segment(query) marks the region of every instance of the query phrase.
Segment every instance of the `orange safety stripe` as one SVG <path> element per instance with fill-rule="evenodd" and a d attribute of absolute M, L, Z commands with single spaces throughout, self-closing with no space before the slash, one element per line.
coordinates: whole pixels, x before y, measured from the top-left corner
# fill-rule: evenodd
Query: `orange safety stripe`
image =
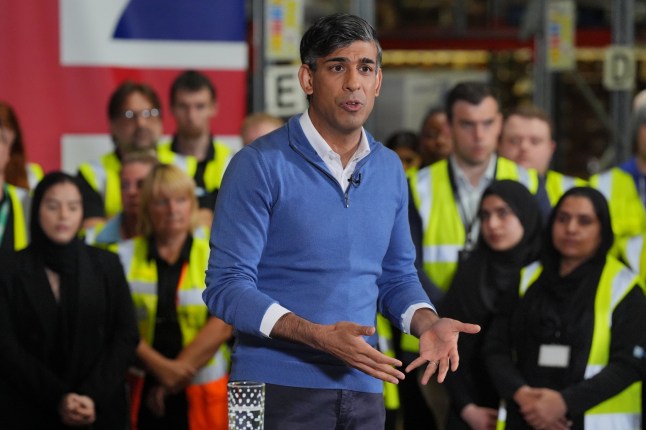
<path fill-rule="evenodd" d="M 186 392 L 188 403 L 189 430 L 228 430 L 227 391 L 228 375 L 217 380 L 201 385 L 191 385 L 186 387 Z"/>
<path fill-rule="evenodd" d="M 127 383 L 130 389 L 130 395 L 131 399 L 130 404 L 130 416 L 131 430 L 138 430 L 138 416 L 141 405 L 144 382 L 144 378 L 142 376 L 129 372 L 126 377 Z"/>
<path fill-rule="evenodd" d="M 187 261 L 185 262 L 184 262 L 182 267 L 181 272 L 179 279 L 179 281 L 176 288 L 176 298 L 175 303 L 176 309 L 179 305 L 179 294 L 178 294 L 183 283 L 187 275 L 189 266 Z"/>

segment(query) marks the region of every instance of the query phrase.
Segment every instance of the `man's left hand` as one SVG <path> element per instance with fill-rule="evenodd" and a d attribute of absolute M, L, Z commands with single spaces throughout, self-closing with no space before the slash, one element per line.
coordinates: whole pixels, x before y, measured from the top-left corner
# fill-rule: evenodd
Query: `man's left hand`
<path fill-rule="evenodd" d="M 466 323 L 447 318 L 441 318 L 436 321 L 426 330 L 421 333 L 420 338 L 420 356 L 416 359 L 406 368 L 406 372 L 409 372 L 428 362 L 428 364 L 421 381 L 423 384 L 427 384 L 433 374 L 437 373 L 437 380 L 442 384 L 450 367 L 452 371 L 457 370 L 459 363 L 459 357 L 457 343 L 460 332 L 474 334 L 480 332 L 480 326 Z"/>

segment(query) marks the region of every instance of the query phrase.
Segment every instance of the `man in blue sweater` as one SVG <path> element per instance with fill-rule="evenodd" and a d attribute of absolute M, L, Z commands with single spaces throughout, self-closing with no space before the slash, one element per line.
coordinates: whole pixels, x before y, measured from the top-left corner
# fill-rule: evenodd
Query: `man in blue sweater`
<path fill-rule="evenodd" d="M 450 367 L 454 371 L 458 365 L 457 339 L 459 332 L 476 333 L 480 327 L 438 317 L 420 285 L 414 265 L 415 252 L 408 225 L 408 195 L 406 179 L 397 155 L 374 140 L 362 127 L 372 109 L 381 84 L 381 50 L 373 28 L 361 18 L 340 13 L 320 19 L 302 36 L 299 81 L 310 103 L 307 112 L 290 119 L 286 125 L 246 146 L 234 157 L 225 174 L 216 205 L 206 289 L 203 296 L 211 312 L 236 328 L 231 379 L 266 382 L 265 429 L 375 429 L 384 427 L 383 381 L 395 383 L 404 378 L 400 361 L 376 351 L 375 321 L 377 310 L 404 331 L 420 337 L 420 356 L 405 371 L 427 364 L 424 383 L 436 372 L 441 383 Z"/>

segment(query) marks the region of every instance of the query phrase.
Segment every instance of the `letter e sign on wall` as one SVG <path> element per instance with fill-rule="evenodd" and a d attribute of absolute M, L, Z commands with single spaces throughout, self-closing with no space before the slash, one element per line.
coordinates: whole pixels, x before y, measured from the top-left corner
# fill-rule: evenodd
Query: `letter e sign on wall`
<path fill-rule="evenodd" d="M 298 78 L 298 66 L 286 65 L 284 66 L 268 66 L 265 70 L 265 92 L 266 108 L 267 112 L 273 115 L 283 117 L 287 117 L 304 111 L 306 107 L 306 97 L 300 86 Z"/>

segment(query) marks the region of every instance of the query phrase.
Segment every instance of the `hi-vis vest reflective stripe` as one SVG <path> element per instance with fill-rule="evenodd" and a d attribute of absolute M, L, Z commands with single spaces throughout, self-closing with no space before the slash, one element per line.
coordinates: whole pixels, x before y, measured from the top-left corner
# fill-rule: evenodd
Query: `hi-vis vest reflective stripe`
<path fill-rule="evenodd" d="M 545 185 L 546 190 L 551 206 L 554 207 L 562 195 L 568 190 L 576 186 L 586 186 L 587 182 L 580 178 L 568 176 L 552 170 L 548 170 L 546 174 Z"/>
<path fill-rule="evenodd" d="M 636 275 L 616 259 L 609 256 L 606 260 L 599 282 L 595 298 L 594 311 L 594 329 L 584 378 L 589 379 L 596 375 L 608 364 L 611 338 L 610 328 L 612 321 L 612 314 L 616 307 L 638 281 Z M 641 382 L 636 382 L 618 394 L 604 401 L 585 412 L 584 419 L 584 429 L 589 430 L 628 429 L 639 429 L 641 424 Z M 521 278 L 519 293 L 521 298 L 538 278 L 543 269 L 539 262 L 535 262 L 525 268 L 521 272 Z M 501 422 L 506 416 L 506 412 L 500 410 L 497 429 L 503 429 L 505 424 Z"/>
<path fill-rule="evenodd" d="M 90 185 L 96 191 L 102 196 L 106 218 L 110 218 L 118 213 L 122 210 L 120 183 L 120 177 L 121 163 L 114 152 L 102 156 L 100 162 L 84 162 L 79 167 L 79 171 Z"/>
<path fill-rule="evenodd" d="M 465 229 L 460 216 L 449 176 L 449 164 L 447 160 L 441 160 L 426 168 L 419 171 L 414 189 L 416 193 L 415 202 L 419 202 L 418 211 L 421 217 L 424 228 L 424 236 L 423 241 L 424 269 L 432 281 L 441 289 L 445 291 L 449 286 L 457 269 L 458 253 L 465 243 Z M 518 181 L 527 187 L 532 193 L 536 192 L 538 185 L 538 179 L 536 171 L 523 169 L 511 161 L 497 156 L 496 179 L 509 179 Z"/>
<path fill-rule="evenodd" d="M 598 189 L 605 197 L 608 202 L 611 216 L 613 232 L 618 236 L 631 236 L 640 234 L 646 232 L 646 211 L 640 198 L 631 175 L 618 168 L 613 168 L 605 172 L 598 174 L 592 176 L 589 181 L 591 187 Z"/>
<path fill-rule="evenodd" d="M 208 161 L 204 173 L 204 182 L 206 187 L 206 191 L 209 192 L 220 188 L 222 178 L 231 157 L 231 149 L 220 141 L 214 139 L 213 144 L 215 154 L 213 159 Z M 178 166 L 192 178 L 194 177 L 197 169 L 197 160 L 194 156 L 189 156 L 176 153 L 171 150 L 171 142 L 167 141 L 159 144 L 157 148 L 158 158 L 162 163 L 171 164 Z"/>
<path fill-rule="evenodd" d="M 646 237 L 645 233 L 640 235 L 634 236 L 627 238 L 619 244 L 621 258 L 628 264 L 631 269 L 639 275 L 643 287 L 645 286 L 644 281 L 646 281 L 646 248 L 644 245 Z"/>
<path fill-rule="evenodd" d="M 118 252 L 129 282 L 137 316 L 140 336 L 151 345 L 153 344 L 157 305 L 157 268 L 154 260 L 148 260 L 147 239 L 139 237 L 134 239 L 118 243 Z M 208 318 L 208 311 L 202 299 L 202 292 L 205 288 L 204 279 L 209 253 L 208 240 L 194 236 L 189 258 L 190 264 L 183 267 L 177 291 L 177 312 L 184 347 L 191 343 L 206 323 Z M 222 379 L 228 375 L 228 348 L 223 344 L 209 362 L 196 373 L 186 391 L 189 403 L 189 421 L 194 422 L 192 415 L 203 417 L 209 414 L 202 409 L 207 406 L 205 399 L 226 396 L 226 382 Z M 211 390 L 223 391 L 216 393 L 210 393 Z M 141 404 L 139 400 L 132 403 Z M 191 425 L 191 430 L 197 427 Z M 195 411 L 194 406 L 200 409 Z"/>
<path fill-rule="evenodd" d="M 390 357 L 395 357 L 392 331 L 390 322 L 378 312 L 377 317 L 376 331 L 378 336 L 378 349 L 384 354 Z M 389 382 L 384 382 L 384 398 L 385 408 L 388 410 L 397 410 L 400 406 L 400 402 L 398 390 L 396 385 Z"/>
<path fill-rule="evenodd" d="M 152 345 L 153 341 L 157 306 L 157 268 L 154 260 L 148 260 L 148 248 L 146 239 L 140 237 L 122 242 L 118 245 L 118 252 L 129 282 L 137 316 L 140 334 L 142 338 Z M 190 264 L 183 269 L 177 292 L 177 312 L 184 345 L 190 344 L 208 320 L 208 311 L 202 299 L 202 293 L 205 287 L 204 279 L 209 253 L 208 241 L 195 237 L 193 243 L 190 254 Z M 193 382 L 210 380 L 209 375 L 220 377 L 226 375 L 227 364 L 221 348 L 207 366 L 199 371 Z"/>
<path fill-rule="evenodd" d="M 29 192 L 27 190 L 7 184 L 8 193 L 11 204 L 11 208 L 13 216 L 14 232 L 14 250 L 16 251 L 24 249 L 28 245 L 29 239 L 27 227 L 26 215 L 29 214 L 30 202 Z"/>
<path fill-rule="evenodd" d="M 39 164 L 29 162 L 26 166 L 28 183 L 30 190 L 33 190 L 41 179 L 45 176 L 42 168 Z"/>

